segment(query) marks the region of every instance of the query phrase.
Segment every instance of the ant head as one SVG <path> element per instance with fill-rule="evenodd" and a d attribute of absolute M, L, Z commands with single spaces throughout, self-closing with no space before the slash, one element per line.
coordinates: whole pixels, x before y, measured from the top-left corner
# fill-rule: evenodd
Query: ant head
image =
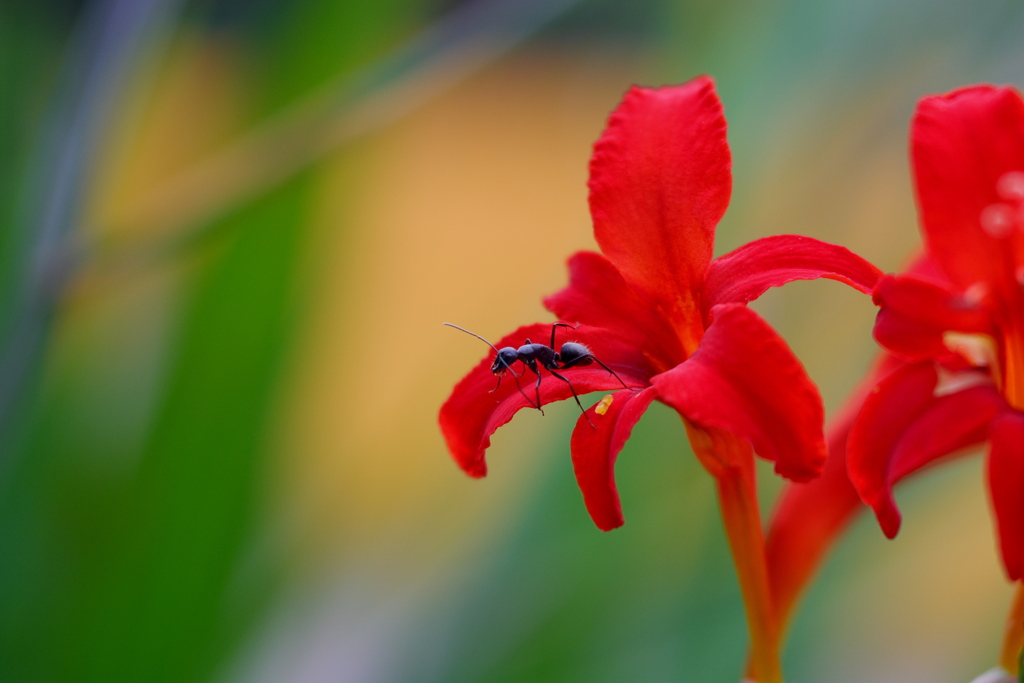
<path fill-rule="evenodd" d="M 495 374 L 501 374 L 511 367 L 511 365 L 519 359 L 519 355 L 517 349 L 513 347 L 504 347 L 498 351 L 497 355 L 491 367 L 491 372 Z"/>
<path fill-rule="evenodd" d="M 561 348 L 559 355 L 560 360 L 564 365 L 579 366 L 588 365 L 593 362 L 593 356 L 589 349 L 582 344 L 574 342 L 566 342 Z"/>

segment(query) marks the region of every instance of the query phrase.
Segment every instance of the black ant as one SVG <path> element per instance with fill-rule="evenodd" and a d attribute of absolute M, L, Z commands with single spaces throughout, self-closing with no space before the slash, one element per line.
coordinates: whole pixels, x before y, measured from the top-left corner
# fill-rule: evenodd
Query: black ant
<path fill-rule="evenodd" d="M 510 371 L 520 392 L 532 406 L 544 414 L 541 404 L 539 391 L 541 382 L 539 367 L 543 367 L 553 376 L 567 383 L 577 404 L 590 425 L 594 427 L 580 401 L 577 393 L 570 380 L 556 371 L 597 363 L 617 379 L 624 388 L 636 391 L 637 389 L 628 387 L 614 371 L 593 355 L 587 347 L 577 342 L 565 342 L 559 351 L 555 351 L 555 337 L 558 326 L 574 329 L 579 326 L 561 322 L 552 323 L 551 342 L 546 346 L 527 339 L 525 344 L 517 348 L 511 346 L 498 349 L 483 337 L 451 323 L 444 324 L 476 337 L 489 345 L 497 354 L 491 367 L 491 372 L 498 376 L 498 383 L 492 391 L 496 391 L 506 371 Z M 536 403 L 526 394 L 517 379 L 526 373 L 516 373 L 512 366 L 517 361 L 522 362 L 524 366 L 537 375 L 535 387 Z"/>

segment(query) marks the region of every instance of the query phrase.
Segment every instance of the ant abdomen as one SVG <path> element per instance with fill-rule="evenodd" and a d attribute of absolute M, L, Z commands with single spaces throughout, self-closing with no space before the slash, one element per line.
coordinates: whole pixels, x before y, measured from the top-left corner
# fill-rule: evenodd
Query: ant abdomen
<path fill-rule="evenodd" d="M 564 366 L 573 367 L 577 367 L 592 364 L 594 360 L 594 356 L 587 347 L 582 344 L 574 342 L 567 342 L 563 344 L 559 353 L 559 360 Z"/>

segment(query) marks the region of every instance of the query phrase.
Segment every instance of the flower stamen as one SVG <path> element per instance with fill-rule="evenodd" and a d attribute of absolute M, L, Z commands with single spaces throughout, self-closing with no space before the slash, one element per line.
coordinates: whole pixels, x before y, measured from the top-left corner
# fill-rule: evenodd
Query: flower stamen
<path fill-rule="evenodd" d="M 945 331 L 942 336 L 943 344 L 952 352 L 963 357 L 972 367 L 986 367 L 994 370 L 998 368 L 998 358 L 995 340 L 989 334 L 969 333 L 954 331 Z"/>

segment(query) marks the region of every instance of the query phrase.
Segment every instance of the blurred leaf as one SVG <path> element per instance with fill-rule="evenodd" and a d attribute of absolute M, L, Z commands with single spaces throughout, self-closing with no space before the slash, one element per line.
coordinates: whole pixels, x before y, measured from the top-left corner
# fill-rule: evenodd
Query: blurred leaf
<path fill-rule="evenodd" d="M 25 189 L 28 162 L 33 144 L 39 145 L 39 127 L 60 59 L 70 17 L 43 3 L 1 3 L 0 8 L 0 331 L 6 326 L 11 294 L 16 291 L 15 279 L 20 276 L 25 265 L 16 260 L 21 254 L 27 238 L 23 228 L 15 230 L 17 211 L 24 211 L 24 199 L 19 196 Z"/>
<path fill-rule="evenodd" d="M 343 2 L 320 0 L 297 0 L 282 4 L 284 10 L 275 36 L 268 41 L 272 49 L 263 53 L 267 85 L 266 102 L 271 108 L 282 105 L 340 75 L 382 55 L 420 22 L 422 4 L 411 0 L 347 0 Z"/>
<path fill-rule="evenodd" d="M 290 289 L 296 263 L 308 178 L 302 178 L 248 207 L 230 220 L 239 224 L 238 238 L 201 281 L 184 329 L 165 404 L 146 452 L 138 488 L 140 561 L 124 579 L 139 592 L 130 623 L 124 624 L 125 643 L 138 643 L 139 670 L 125 680 L 198 680 L 208 677 L 240 634 L 226 609 L 232 582 L 239 580 L 239 562 L 252 538 L 257 515 L 268 431 L 281 367 L 295 321 Z M 101 671 L 116 671 L 117 660 Z"/>
<path fill-rule="evenodd" d="M 104 413 L 82 397 L 103 396 L 103 381 L 81 370 L 97 357 L 114 367 L 121 361 L 78 342 L 87 313 L 57 326 L 65 359 L 49 358 L 48 382 L 37 410 L 26 418 L 27 433 L 16 468 L 0 488 L 0 679 L 24 681 L 194 681 L 214 677 L 254 623 L 267 601 L 280 558 L 261 555 L 265 468 L 282 372 L 302 309 L 295 290 L 310 190 L 317 173 L 314 169 L 224 218 L 192 285 L 180 330 L 167 355 L 163 381 L 155 384 L 157 411 L 142 445 L 99 438 L 89 411 Z M 297 2 L 272 76 L 260 84 L 265 91 L 295 95 L 316 80 L 365 59 L 390 31 L 391 15 L 370 2 L 339 24 L 329 11 L 352 3 Z M 109 470 L 112 460 L 128 465 Z"/>

